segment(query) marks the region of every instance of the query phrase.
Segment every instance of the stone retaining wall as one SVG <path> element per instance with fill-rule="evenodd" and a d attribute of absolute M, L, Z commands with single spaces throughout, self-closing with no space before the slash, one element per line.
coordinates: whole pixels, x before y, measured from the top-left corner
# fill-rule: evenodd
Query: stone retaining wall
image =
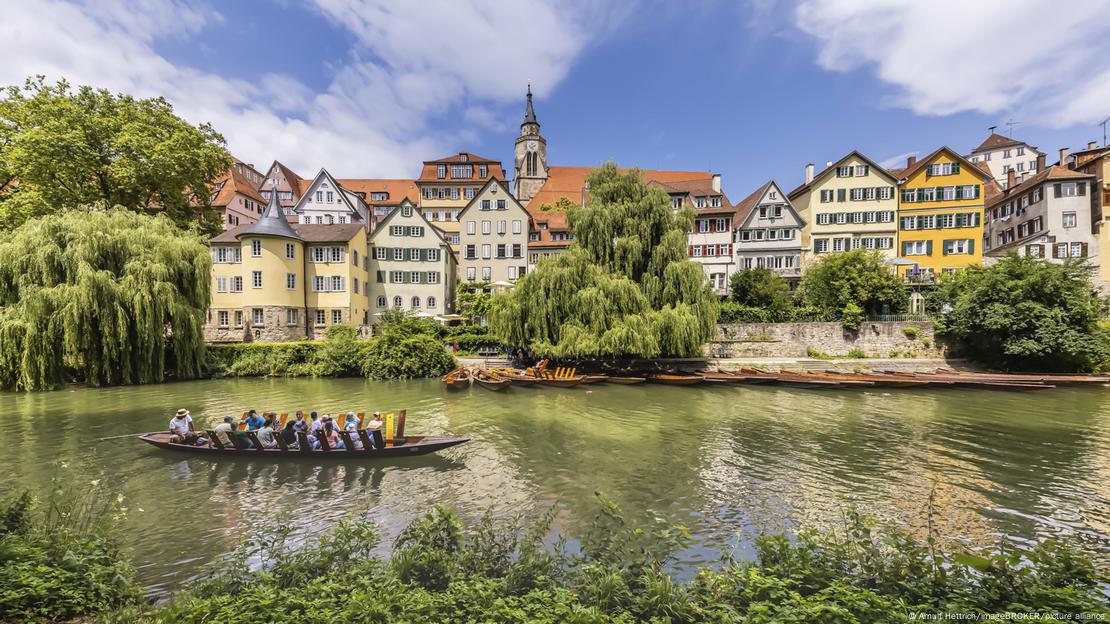
<path fill-rule="evenodd" d="M 938 345 L 931 322 L 868 321 L 863 323 L 858 333 L 848 330 L 837 322 L 718 324 L 717 329 L 717 340 L 707 345 L 707 355 L 714 357 L 804 357 L 815 353 L 833 356 L 845 356 L 854 350 L 862 351 L 865 357 L 877 358 L 900 357 L 945 357 L 946 351 L 944 344 Z"/>

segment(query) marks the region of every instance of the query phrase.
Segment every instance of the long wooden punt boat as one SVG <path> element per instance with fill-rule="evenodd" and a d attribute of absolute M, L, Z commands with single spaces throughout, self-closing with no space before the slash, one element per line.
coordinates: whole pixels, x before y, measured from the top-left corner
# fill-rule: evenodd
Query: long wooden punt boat
<path fill-rule="evenodd" d="M 954 376 L 972 379 L 996 380 L 1035 383 L 1048 383 L 1056 385 L 1098 385 L 1110 383 L 1110 377 L 1097 375 L 1056 373 L 994 373 L 963 371 L 942 368 L 936 370 L 935 375 Z"/>
<path fill-rule="evenodd" d="M 704 378 L 698 375 L 675 374 L 667 373 L 657 373 L 647 375 L 647 382 L 669 385 L 674 385 L 687 386 L 699 384 L 703 382 Z"/>
<path fill-rule="evenodd" d="M 590 384 L 608 381 L 610 376 L 602 374 L 585 374 L 582 383 L 585 384 Z"/>
<path fill-rule="evenodd" d="M 628 385 L 641 384 L 647 381 L 645 377 L 625 376 L 613 376 L 611 375 L 605 380 L 609 383 L 624 385 Z"/>
<path fill-rule="evenodd" d="M 510 380 L 490 371 L 478 370 L 474 372 L 473 380 L 483 388 L 494 391 L 502 391 L 508 388 L 510 384 Z"/>
<path fill-rule="evenodd" d="M 562 377 L 558 378 L 554 377 L 545 377 L 537 378 L 537 382 L 541 385 L 553 387 L 573 387 L 582 384 L 585 380 L 585 376 L 576 376 L 574 377 Z"/>
<path fill-rule="evenodd" d="M 448 388 L 458 390 L 468 388 L 471 382 L 471 373 L 466 367 L 460 367 L 448 373 L 442 377 L 442 381 L 446 384 Z"/>
<path fill-rule="evenodd" d="M 216 442 L 208 446 L 196 446 L 172 442 L 170 433 L 153 432 L 141 435 L 139 439 L 161 449 L 191 453 L 211 457 L 239 456 L 272 459 L 314 458 L 371 460 L 425 455 L 467 442 L 469 438 L 461 437 L 409 436 L 402 438 L 396 438 L 381 448 L 368 448 L 369 434 L 365 429 L 358 432 L 363 444 L 363 449 L 354 449 L 354 444 L 346 443 L 347 449 L 299 449 L 286 446 L 280 436 L 274 436 L 283 445 L 275 448 L 246 448 L 215 438 Z M 352 435 L 348 432 L 342 432 L 347 440 Z M 234 437 L 227 439 L 234 441 Z"/>

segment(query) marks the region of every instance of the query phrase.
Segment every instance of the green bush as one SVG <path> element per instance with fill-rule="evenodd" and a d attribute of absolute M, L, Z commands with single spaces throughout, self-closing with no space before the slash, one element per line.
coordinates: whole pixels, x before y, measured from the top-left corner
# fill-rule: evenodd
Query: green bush
<path fill-rule="evenodd" d="M 138 589 L 133 582 L 133 569 L 124 555 L 112 528 L 119 519 L 120 509 L 117 500 L 104 495 L 95 483 L 78 488 L 62 487 L 57 480 L 47 500 L 40 506 L 29 492 L 11 493 L 0 502 L 0 603 L 0 621 L 32 621 L 72 619 L 132 604 L 138 598 Z"/>
<path fill-rule="evenodd" d="M 832 356 L 826 353 L 816 349 L 812 347 L 806 346 L 806 356 L 817 359 L 828 360 L 832 359 Z"/>
<path fill-rule="evenodd" d="M 859 331 L 865 318 L 864 310 L 859 306 L 849 301 L 845 306 L 841 313 L 841 323 L 847 329 L 857 332 Z"/>
<path fill-rule="evenodd" d="M 853 348 L 847 352 L 846 357 L 852 359 L 865 359 L 869 356 L 862 350 L 858 348 Z"/>
<path fill-rule="evenodd" d="M 368 378 L 380 380 L 421 378 L 441 376 L 456 366 L 455 359 L 438 339 L 425 335 L 406 337 L 394 334 L 387 334 L 371 341 L 362 363 L 362 371 Z"/>
<path fill-rule="evenodd" d="M 909 340 L 916 340 L 919 335 L 919 329 L 912 327 L 906 327 L 902 329 L 904 334 Z"/>
<path fill-rule="evenodd" d="M 748 306 L 727 300 L 720 303 L 719 323 L 771 323 L 794 322 L 827 322 L 836 320 L 836 315 L 823 312 L 819 308 L 807 307 L 765 308 Z"/>

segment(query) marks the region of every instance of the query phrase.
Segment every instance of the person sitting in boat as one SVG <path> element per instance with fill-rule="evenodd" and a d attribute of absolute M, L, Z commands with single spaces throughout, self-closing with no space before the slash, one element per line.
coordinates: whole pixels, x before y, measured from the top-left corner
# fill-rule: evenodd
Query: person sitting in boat
<path fill-rule="evenodd" d="M 274 429 L 273 431 L 274 421 L 273 414 L 268 414 L 263 420 L 263 425 L 255 431 L 257 438 L 264 448 L 273 448 L 277 446 L 277 442 L 274 438 Z"/>
<path fill-rule="evenodd" d="M 317 416 L 317 412 L 313 411 L 310 415 L 311 421 L 308 428 L 309 434 L 315 436 L 321 433 L 325 424 L 324 420 L 318 420 Z M 325 419 L 330 418 L 326 413 L 324 416 Z"/>
<path fill-rule="evenodd" d="M 228 415 L 223 416 L 223 422 L 217 425 L 214 429 L 214 431 L 218 437 L 222 433 L 226 436 L 231 436 L 235 428 L 233 416 Z"/>
<path fill-rule="evenodd" d="M 296 411 L 296 416 L 294 422 L 292 423 L 294 432 L 307 431 L 308 427 L 308 422 L 305 417 L 304 412 L 300 410 Z"/>
<path fill-rule="evenodd" d="M 258 414 L 256 410 L 252 409 L 248 411 L 248 415 L 244 420 L 240 422 L 240 425 L 246 425 L 248 431 L 256 431 L 262 427 L 265 422 L 264 418 Z"/>
<path fill-rule="evenodd" d="M 381 412 L 377 411 L 373 413 L 371 420 L 367 423 L 366 427 L 370 440 L 374 443 L 375 439 L 373 435 L 373 431 L 380 431 L 383 429 L 384 425 L 382 418 Z"/>
<path fill-rule="evenodd" d="M 296 421 L 288 421 L 279 434 L 289 447 L 295 447 L 299 446 L 298 438 L 297 434 Z M 298 412 L 302 421 L 304 417 L 302 413 Z"/>
<path fill-rule="evenodd" d="M 171 435 L 171 442 L 192 445 L 203 445 L 208 443 L 207 439 L 195 433 L 192 428 L 192 420 L 188 410 L 183 408 L 178 410 L 175 415 L 169 422 L 169 431 Z"/>
<path fill-rule="evenodd" d="M 337 426 L 330 418 L 330 416 L 324 415 L 327 420 L 325 425 L 324 434 L 328 442 L 330 448 L 335 449 L 344 449 L 345 447 L 342 440 L 339 435 Z"/>
<path fill-rule="evenodd" d="M 355 433 L 359 430 L 360 421 L 357 415 L 353 412 L 349 411 L 346 415 L 344 426 L 344 429 L 349 432 Z"/>

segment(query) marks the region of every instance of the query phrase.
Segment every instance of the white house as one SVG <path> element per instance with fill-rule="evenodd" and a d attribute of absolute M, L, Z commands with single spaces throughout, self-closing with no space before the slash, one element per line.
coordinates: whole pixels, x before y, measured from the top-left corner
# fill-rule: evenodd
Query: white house
<path fill-rule="evenodd" d="M 458 215 L 460 248 L 459 263 L 460 278 L 470 282 L 514 281 L 526 273 L 529 229 L 529 213 L 509 192 L 507 184 L 503 181 L 491 178 Z"/>
<path fill-rule="evenodd" d="M 737 205 L 732 233 L 736 258 L 737 270 L 761 267 L 773 269 L 785 278 L 796 279 L 800 277 L 802 248 L 801 235 L 805 222 L 779 186 L 773 180 L 764 184 Z"/>
<path fill-rule="evenodd" d="M 359 223 L 370 229 L 371 221 L 367 205 L 359 195 L 341 186 L 324 168 L 317 175 L 307 186 L 304 193 L 294 207 L 292 212 L 300 224 L 336 224 Z"/>
<path fill-rule="evenodd" d="M 382 312 L 392 308 L 429 315 L 449 314 L 455 312 L 456 261 L 450 247 L 437 228 L 431 226 L 411 202 L 405 199 L 399 208 L 386 217 L 377 227 L 370 238 L 371 270 L 372 279 L 368 283 L 366 290 L 369 298 L 372 321 Z"/>
<path fill-rule="evenodd" d="M 1038 164 L 1038 157 L 1045 155 L 1036 148 L 1024 142 L 992 132 L 967 158 L 974 163 L 986 163 L 995 181 L 1005 190 L 1009 182 L 1008 175 L 1011 170 L 1015 173 L 1016 181 L 1020 184 L 1026 176 L 1034 175 L 1045 167 Z"/>
<path fill-rule="evenodd" d="M 1042 258 L 1059 263 L 1069 258 L 1099 258 L 1098 237 L 1092 232 L 1091 217 L 1093 186 L 1096 176 L 1054 165 L 1042 169 L 1039 173 L 1019 184 L 1011 177 L 1011 188 L 986 204 L 984 224 L 984 250 L 988 257 L 999 257 L 1014 250 L 1020 255 Z"/>

